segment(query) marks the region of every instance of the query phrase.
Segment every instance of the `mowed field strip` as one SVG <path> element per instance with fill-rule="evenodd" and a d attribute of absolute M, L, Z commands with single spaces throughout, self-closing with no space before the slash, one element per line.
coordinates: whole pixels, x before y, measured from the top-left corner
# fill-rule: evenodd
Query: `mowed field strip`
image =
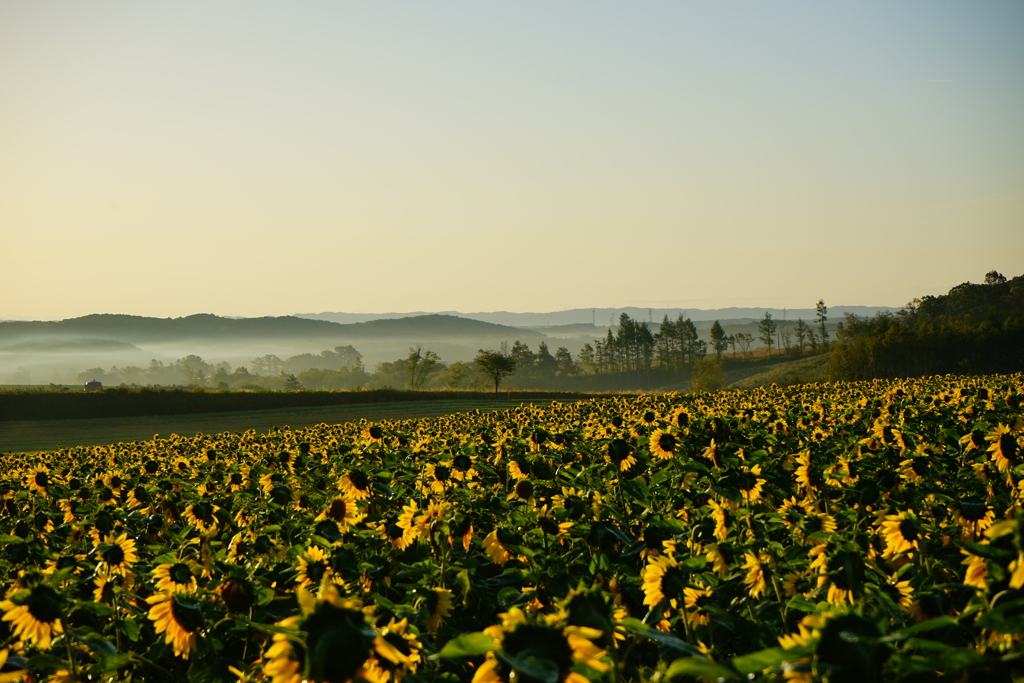
<path fill-rule="evenodd" d="M 152 439 L 156 435 L 166 437 L 175 434 L 191 436 L 200 433 L 243 432 L 250 429 L 265 432 L 273 427 L 289 426 L 294 429 L 313 426 L 320 423 L 333 424 L 364 419 L 371 421 L 408 419 L 437 416 L 477 409 L 487 411 L 511 408 L 526 403 L 549 405 L 551 400 L 496 399 L 489 400 L 415 401 L 246 411 L 182 415 L 0 422 L 0 452 L 33 452 L 73 446 L 92 446 Z"/>

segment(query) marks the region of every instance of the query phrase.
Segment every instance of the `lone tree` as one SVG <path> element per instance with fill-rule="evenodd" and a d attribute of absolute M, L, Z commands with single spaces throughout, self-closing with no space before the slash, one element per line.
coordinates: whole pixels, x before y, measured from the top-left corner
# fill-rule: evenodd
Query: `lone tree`
<path fill-rule="evenodd" d="M 816 305 L 816 317 L 815 321 L 818 325 L 821 344 L 827 351 L 829 336 L 826 328 L 826 324 L 828 319 L 827 313 L 828 309 L 823 300 L 819 300 Z"/>
<path fill-rule="evenodd" d="M 761 334 L 760 339 L 767 347 L 769 357 L 771 357 L 771 351 L 773 344 L 775 334 L 777 330 L 777 324 L 773 319 L 770 313 L 766 311 L 763 319 L 758 324 L 758 329 Z"/>
<path fill-rule="evenodd" d="M 716 319 L 710 330 L 711 344 L 716 354 L 717 359 L 720 360 L 723 352 L 729 347 L 729 339 L 719 321 Z"/>
<path fill-rule="evenodd" d="M 495 393 L 497 393 L 499 385 L 504 378 L 513 374 L 516 366 L 516 361 L 511 357 L 503 353 L 490 350 L 484 350 L 480 349 L 474 361 L 476 365 L 480 366 L 481 371 L 493 381 L 495 385 Z"/>

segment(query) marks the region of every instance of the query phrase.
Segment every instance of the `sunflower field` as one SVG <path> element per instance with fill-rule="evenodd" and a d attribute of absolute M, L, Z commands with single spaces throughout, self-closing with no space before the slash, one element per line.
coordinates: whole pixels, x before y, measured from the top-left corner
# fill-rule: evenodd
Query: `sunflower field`
<path fill-rule="evenodd" d="M 559 683 L 720 680 L 799 681 L 1024 681 L 1024 480 L 1022 453 L 1024 375 L 1006 375 L 824 384 L 707 394 L 616 397 L 428 419 L 205 435 L 1 456 L 0 479 L 0 681 L 170 681 Z"/>

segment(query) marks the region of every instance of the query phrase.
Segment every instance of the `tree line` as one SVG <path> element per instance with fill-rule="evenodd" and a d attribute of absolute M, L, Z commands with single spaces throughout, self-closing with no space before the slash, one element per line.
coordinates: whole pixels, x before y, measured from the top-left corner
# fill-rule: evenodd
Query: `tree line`
<path fill-rule="evenodd" d="M 1009 279 L 996 271 L 989 271 L 981 284 L 964 283 L 953 288 L 945 295 L 916 298 L 897 313 L 880 313 L 870 318 L 847 315 L 840 329 L 829 360 L 830 375 L 835 379 L 857 380 L 879 378 L 914 377 L 942 374 L 973 374 L 1012 373 L 1024 370 L 1024 275 Z"/>

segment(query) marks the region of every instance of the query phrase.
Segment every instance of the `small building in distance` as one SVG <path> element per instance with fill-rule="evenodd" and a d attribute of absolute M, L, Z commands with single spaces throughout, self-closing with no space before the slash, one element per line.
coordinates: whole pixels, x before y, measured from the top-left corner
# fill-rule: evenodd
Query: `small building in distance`
<path fill-rule="evenodd" d="M 85 384 L 86 391 L 102 391 L 103 387 L 102 383 L 95 380 L 91 380 Z"/>

